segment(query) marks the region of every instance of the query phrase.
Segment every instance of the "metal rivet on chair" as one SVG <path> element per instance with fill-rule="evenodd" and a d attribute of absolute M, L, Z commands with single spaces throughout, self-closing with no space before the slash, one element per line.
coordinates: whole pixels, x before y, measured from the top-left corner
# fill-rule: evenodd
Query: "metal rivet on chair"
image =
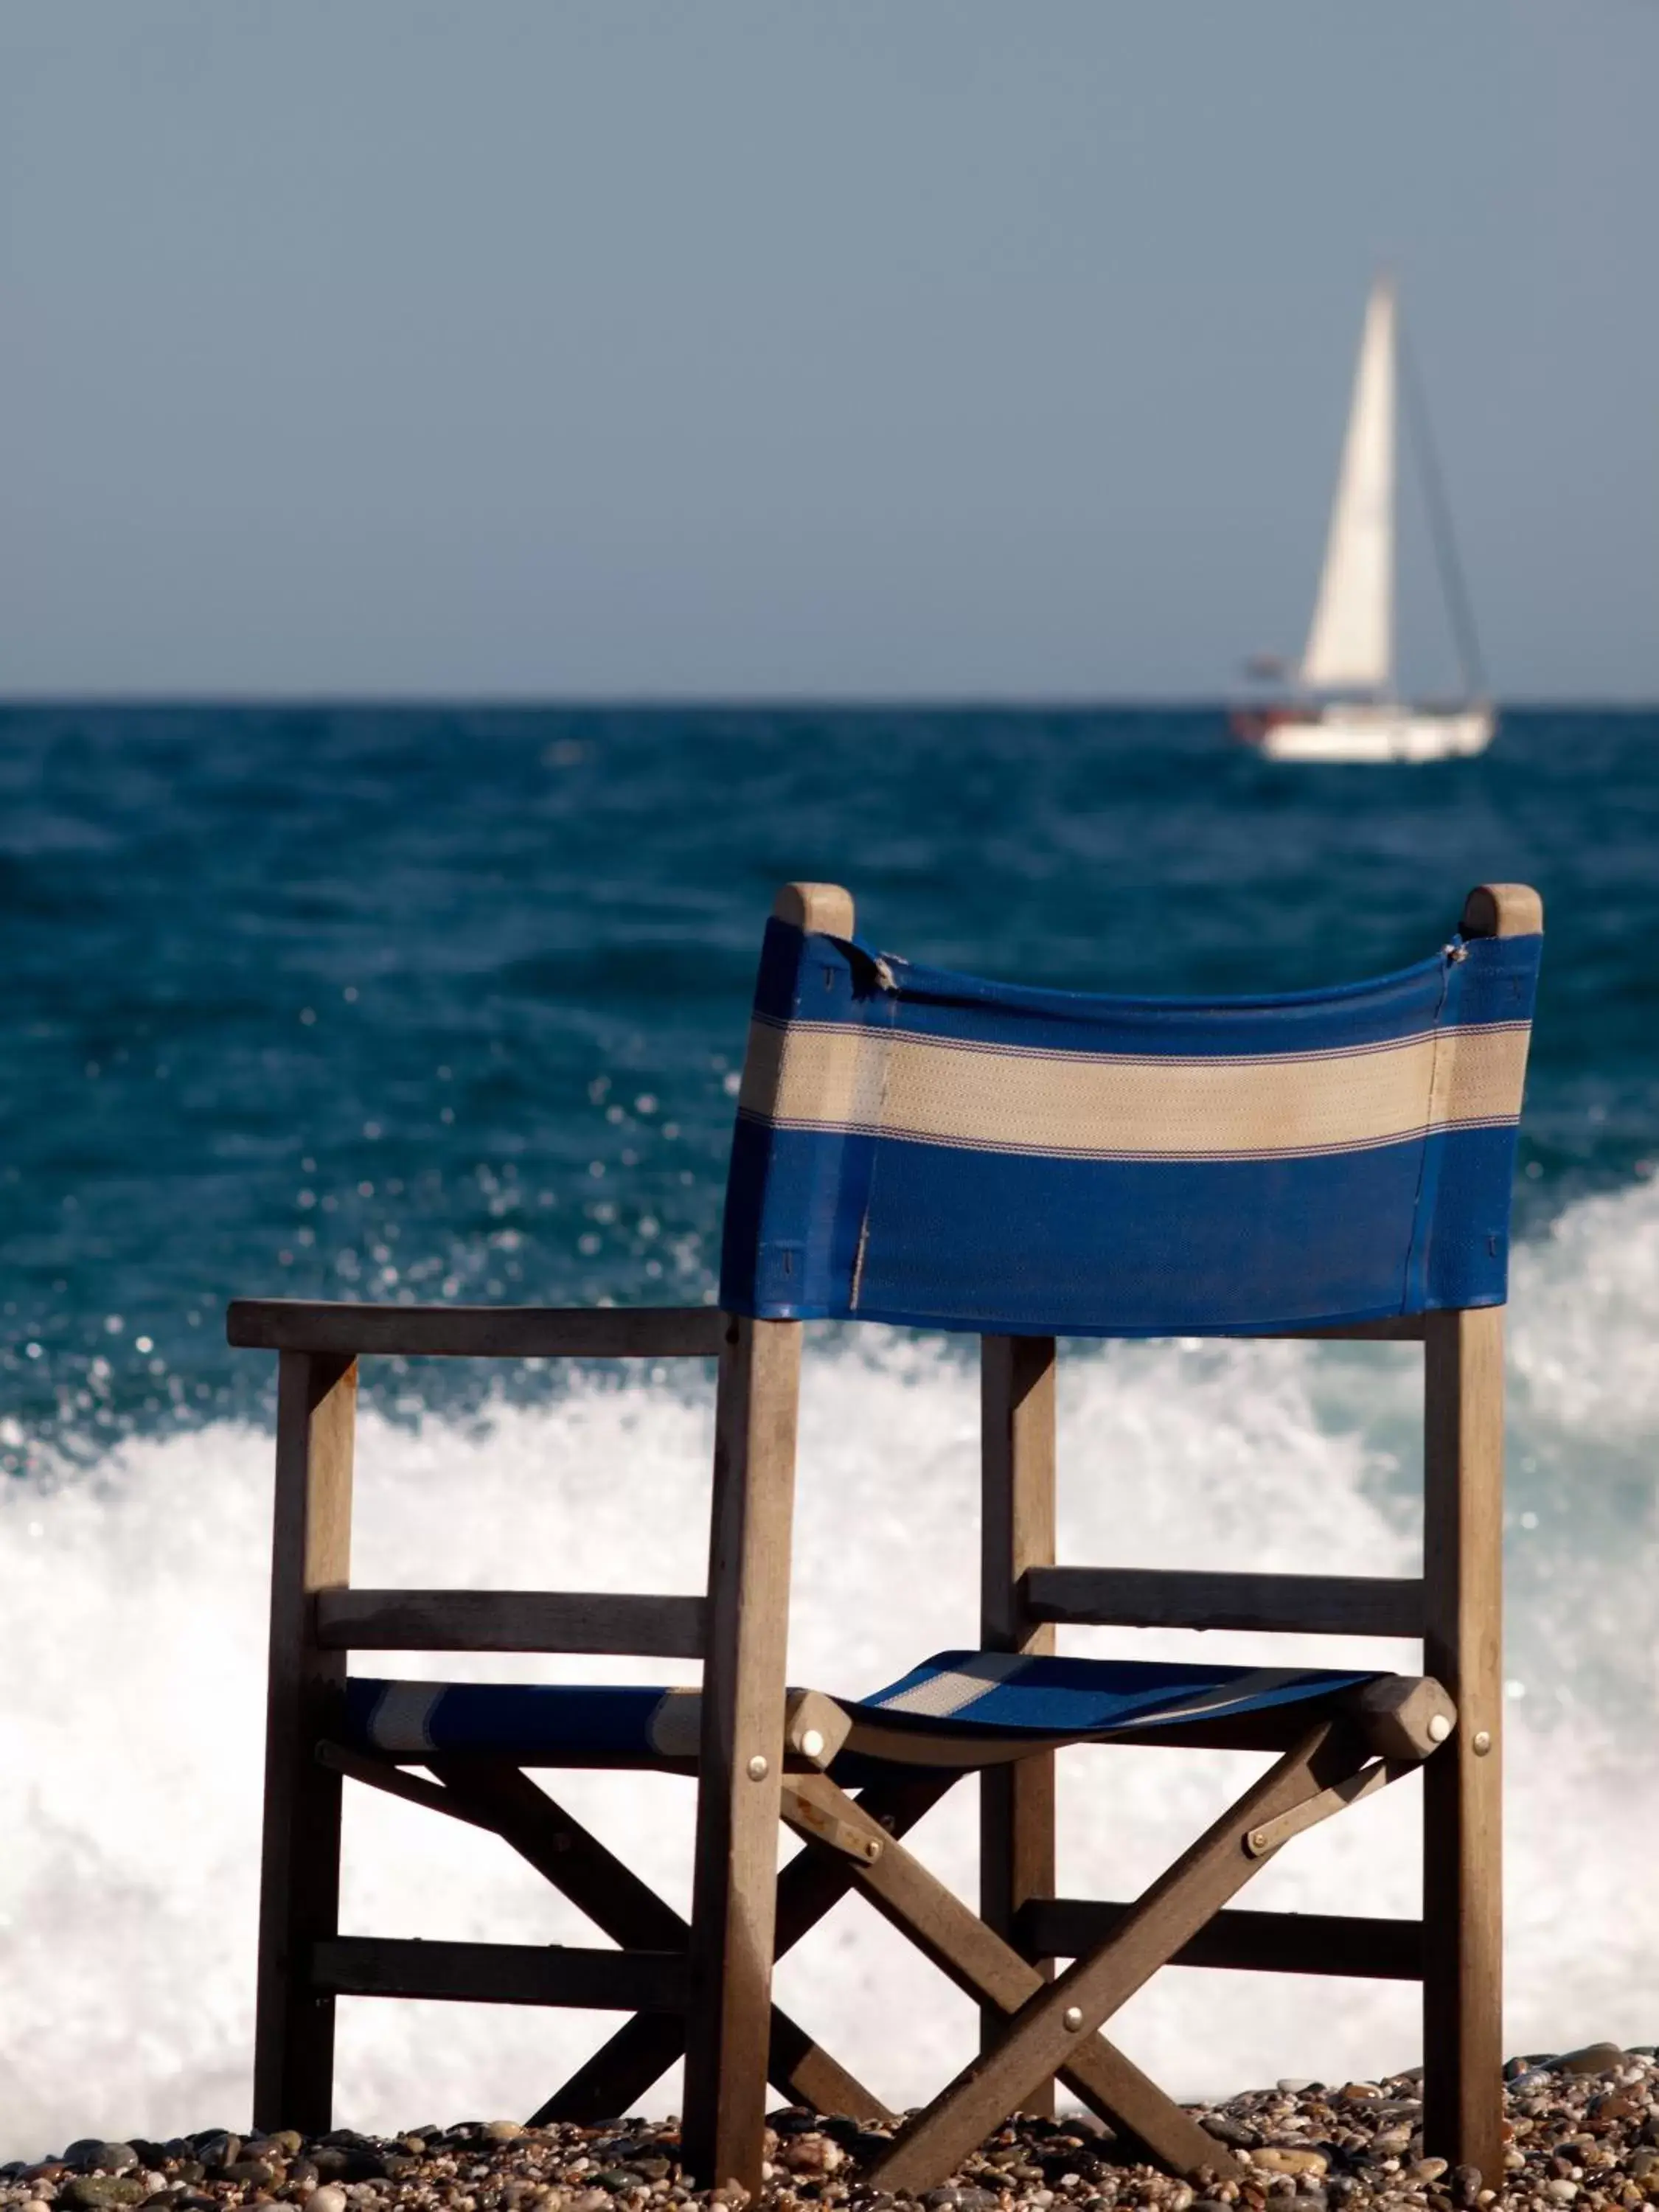
<path fill-rule="evenodd" d="M 1431 1741 L 1437 1744 L 1446 1741 L 1452 1731 L 1452 1723 L 1449 1717 L 1443 1714 L 1435 1714 L 1428 1720 L 1427 1733 Z M 1477 1748 L 1480 1741 L 1477 1737 Z"/>
<path fill-rule="evenodd" d="M 816 1759 L 821 1757 L 824 1749 L 824 1738 L 821 1731 L 815 1729 L 809 1729 L 803 1734 L 800 1742 L 802 1754 L 809 1759 Z"/>
<path fill-rule="evenodd" d="M 1492 1747 L 1492 1738 L 1490 1731 L 1483 1729 L 1474 1734 L 1472 1747 L 1474 1753 L 1479 1756 L 1484 1756 L 1489 1753 Z"/>
<path fill-rule="evenodd" d="M 1082 2028 L 1084 2022 L 1084 2014 L 1080 2008 L 1073 2006 L 1066 2008 L 1062 2016 L 1062 2025 L 1068 2033 L 1075 2033 Z"/>
<path fill-rule="evenodd" d="M 748 1760 L 747 1771 L 750 1779 L 759 1781 L 764 1779 L 769 1771 L 768 1759 L 763 1754 L 756 1754 Z"/>

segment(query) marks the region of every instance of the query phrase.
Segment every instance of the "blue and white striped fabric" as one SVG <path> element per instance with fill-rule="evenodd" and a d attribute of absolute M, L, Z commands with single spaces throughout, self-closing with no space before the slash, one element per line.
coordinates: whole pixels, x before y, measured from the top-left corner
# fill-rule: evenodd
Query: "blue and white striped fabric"
<path fill-rule="evenodd" d="M 439 1683 L 351 1677 L 345 1686 L 344 1735 L 349 1744 L 403 1759 L 433 1753 L 501 1753 L 532 1765 L 539 1755 L 579 1763 L 581 1754 L 668 1765 L 698 1757 L 702 1697 L 694 1688 Z"/>
<path fill-rule="evenodd" d="M 1027 1754 L 1039 1745 L 1132 1736 L 1140 1731 L 1204 1726 L 1340 1694 L 1376 1679 L 1372 1673 L 1031 1656 L 988 1651 L 947 1651 L 931 1657 L 888 1688 L 847 1707 L 854 1720 L 846 1750 L 850 1756 L 927 1764 L 974 1763 Z"/>
<path fill-rule="evenodd" d="M 1334 1695 L 1376 1679 L 1372 1674 L 1298 1668 L 1261 1668 L 949 1651 L 937 1655 L 869 1699 L 838 1701 L 854 1719 L 846 1756 L 861 1771 L 866 1760 L 970 1766 L 1022 1755 L 1042 1745 L 1206 1724 Z M 354 1678 L 347 1684 L 345 1734 L 352 1746 L 417 1763 L 427 1754 L 495 1754 L 524 1765 L 580 1762 L 584 1754 L 668 1766 L 697 1758 L 702 1699 L 696 1690 L 412 1682 Z"/>
<path fill-rule="evenodd" d="M 720 1300 L 725 1310 L 765 1318 L 851 1317 L 950 1329 L 1083 1334 L 1184 1334 L 1334 1323 L 1502 1302 L 1505 1293 L 1513 1154 L 1542 938 L 1459 939 L 1417 967 L 1352 988 L 1215 1002 L 1117 998 L 1011 987 L 920 966 L 773 920 L 763 950 L 728 1181 Z"/>

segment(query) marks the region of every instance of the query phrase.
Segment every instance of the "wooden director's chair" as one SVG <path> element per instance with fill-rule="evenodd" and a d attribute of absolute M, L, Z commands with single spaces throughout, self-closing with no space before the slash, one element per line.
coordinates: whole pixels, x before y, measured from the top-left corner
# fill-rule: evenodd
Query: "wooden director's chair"
<path fill-rule="evenodd" d="M 701 2178 L 758 2185 L 766 2079 L 814 2108 L 890 2118 L 878 2100 L 769 2003 L 772 1961 L 855 1887 L 982 2006 L 981 2056 L 902 2130 L 868 2179 L 893 2191 L 927 2188 L 1014 2109 L 1042 2107 L 1055 2078 L 1176 2171 L 1237 2173 L 1237 2161 L 1098 2033 L 1152 1972 L 1169 1962 L 1422 1978 L 1427 2148 L 1495 2178 L 1501 2172 L 1499 1826 L 1501 1339 L 1514 1141 L 1541 939 L 1540 902 L 1522 886 L 1472 892 L 1458 937 L 1427 962 L 1373 983 L 1286 997 L 1202 1003 L 1023 990 L 914 966 L 858 944 L 845 891 L 798 884 L 781 895 L 763 947 L 727 1191 L 720 1312 L 568 1313 L 236 1304 L 230 1339 L 283 1352 L 255 2122 L 327 2125 L 333 1996 L 349 1991 L 611 2008 L 634 2014 L 535 2117 L 599 2119 L 626 2112 L 685 2053 L 685 2158 Z M 1053 1562 L 1054 1338 L 1207 1333 L 1420 1340 L 1425 1353 L 1426 1575 L 1419 1580 L 1062 1568 Z M 349 1590 L 347 1553 L 354 1354 L 720 1355 L 710 1577 L 705 1599 Z M 937 1655 L 871 1698 L 785 1692 L 783 1666 L 800 1321 L 823 1316 L 971 1331 L 982 1336 L 982 1649 Z M 397 1942 L 340 1936 L 335 1925 L 343 1773 L 496 1831 L 589 1915 L 620 1951 Z M 1133 1906 L 1054 1897 L 1053 1750 L 1097 1740 L 1273 1750 L 1274 1765 Z M 1421 1923 L 1221 1911 L 1285 1841 L 1425 1762 L 1425 1886 Z M 696 1773 L 699 1802 L 692 1924 L 686 1924 L 526 1778 L 526 1767 L 635 1765 Z M 1059 1622 L 1421 1637 L 1425 1676 L 1057 1658 Z M 702 1692 L 348 1681 L 349 1648 L 627 1651 L 703 1656 Z M 981 1901 L 974 1915 L 900 1838 L 958 1779 L 981 1775 Z M 780 1815 L 808 1846 L 774 1880 Z"/>

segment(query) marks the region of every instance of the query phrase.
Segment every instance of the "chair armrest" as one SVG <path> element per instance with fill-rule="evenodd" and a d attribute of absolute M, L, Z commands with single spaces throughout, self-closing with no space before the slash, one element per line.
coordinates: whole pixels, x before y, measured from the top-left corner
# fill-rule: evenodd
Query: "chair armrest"
<path fill-rule="evenodd" d="M 570 1308 L 385 1304 L 281 1299 L 236 1299 L 228 1308 L 227 1338 L 231 1346 L 339 1355 L 604 1358 L 719 1356 L 728 1323 L 716 1308 Z"/>

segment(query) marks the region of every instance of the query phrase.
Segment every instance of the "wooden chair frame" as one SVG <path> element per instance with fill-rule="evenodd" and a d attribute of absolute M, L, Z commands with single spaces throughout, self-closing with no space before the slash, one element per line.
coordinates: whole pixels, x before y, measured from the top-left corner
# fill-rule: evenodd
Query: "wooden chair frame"
<path fill-rule="evenodd" d="M 1425 1358 L 1425 1571 L 1420 1580 L 1097 1569 L 1055 1563 L 1054 1340 L 986 1335 L 981 1346 L 981 1646 L 1048 1652 L 1059 1623 L 1420 1638 L 1426 1677 L 1362 1715 L 1279 1717 L 1139 1734 L 1136 1741 L 1278 1750 L 1278 1762 L 1133 1906 L 1055 1896 L 1054 1753 L 1046 1750 L 981 1773 L 981 1911 L 976 1916 L 905 1850 L 902 1838 L 965 1770 L 897 1768 L 854 1798 L 829 1778 L 837 1708 L 788 1703 L 784 1684 L 801 1325 L 689 1310 L 574 1311 L 234 1302 L 229 1341 L 280 1352 L 266 1782 L 253 2118 L 258 2126 L 330 2126 L 336 1996 L 374 1994 L 623 2009 L 633 2015 L 533 2118 L 601 2120 L 626 2112 L 685 2054 L 684 2159 L 699 2179 L 759 2188 L 766 2081 L 813 2108 L 891 2119 L 878 2099 L 770 2002 L 772 1964 L 854 1887 L 981 2006 L 981 2055 L 903 2130 L 869 2178 L 888 2190 L 927 2188 L 1015 2108 L 1051 2109 L 1054 2076 L 1177 2172 L 1242 2174 L 1237 2160 L 1097 2033 L 1102 2024 L 1163 1963 L 1422 1979 L 1426 2150 L 1501 2176 L 1501 1741 L 1502 1313 L 1491 1307 L 1281 1335 L 1421 1343 Z M 358 1356 L 719 1358 L 709 1573 L 705 1596 L 353 1590 L 349 1585 L 352 1464 Z M 639 1654 L 703 1659 L 693 1909 L 688 1925 L 512 1762 L 432 1758 L 428 1782 L 331 1741 L 349 1649 Z M 343 1936 L 337 1927 L 342 1778 L 346 1775 L 495 1832 L 574 1901 L 622 1950 L 418 1942 Z M 1424 1907 L 1419 1921 L 1222 1910 L 1282 1841 L 1425 1760 Z M 1540 927 L 1534 894 L 1500 885 L 1471 894 L 1464 935 L 1515 935 Z M 777 910 L 799 926 L 851 935 L 852 900 L 834 886 L 794 885 Z M 776 1875 L 780 1818 L 809 1846 Z"/>

